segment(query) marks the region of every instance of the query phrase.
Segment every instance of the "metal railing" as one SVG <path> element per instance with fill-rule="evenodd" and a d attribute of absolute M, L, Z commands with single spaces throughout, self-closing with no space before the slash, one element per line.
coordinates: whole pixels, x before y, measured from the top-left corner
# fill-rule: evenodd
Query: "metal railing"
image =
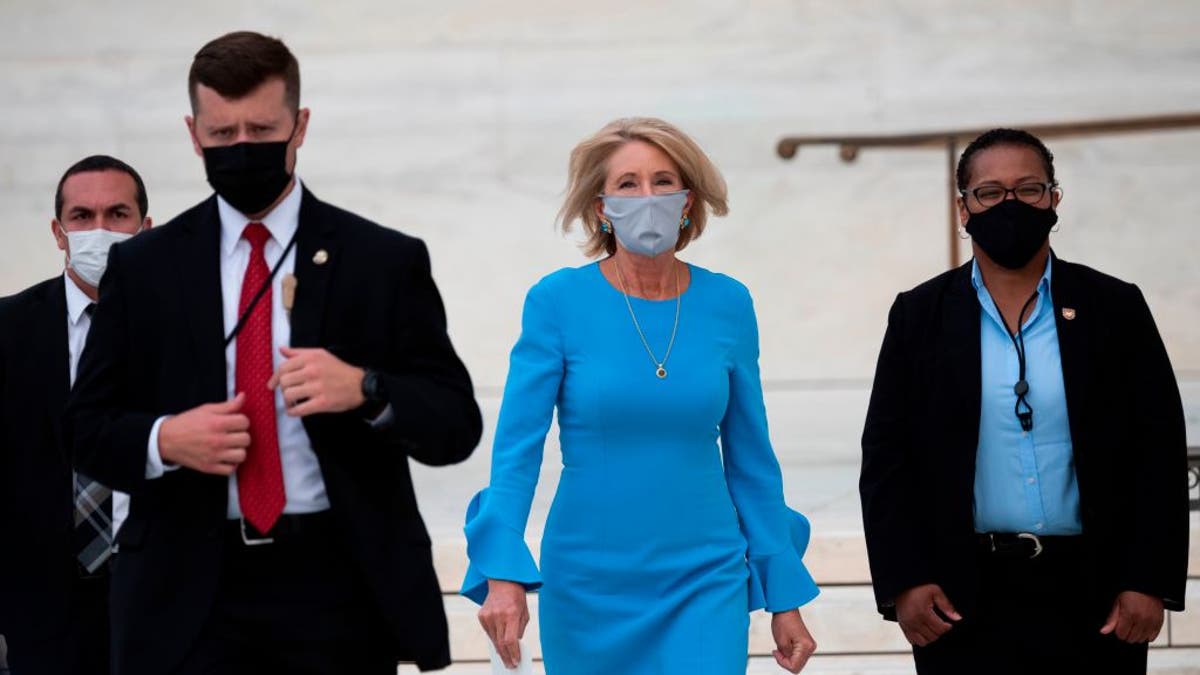
<path fill-rule="evenodd" d="M 784 159 L 793 159 L 802 146 L 821 145 L 838 145 L 841 159 L 847 162 L 853 162 L 863 148 L 939 148 L 944 150 L 948 172 L 949 256 L 950 268 L 961 264 L 957 239 L 958 214 L 956 200 L 958 194 L 955 182 L 955 170 L 959 148 L 989 129 L 974 128 L 891 135 L 834 136 L 791 136 L 781 139 L 777 145 L 777 154 Z M 1200 128 L 1200 113 L 1182 113 L 1153 116 L 1106 119 L 1048 124 L 1023 125 L 1019 127 L 1045 140 L 1063 138 L 1087 137 Z"/>
<path fill-rule="evenodd" d="M 1200 510 L 1200 447 L 1188 447 L 1188 485 L 1189 493 L 1195 491 L 1195 496 L 1190 497 L 1189 502 L 1189 506 L 1190 510 Z"/>

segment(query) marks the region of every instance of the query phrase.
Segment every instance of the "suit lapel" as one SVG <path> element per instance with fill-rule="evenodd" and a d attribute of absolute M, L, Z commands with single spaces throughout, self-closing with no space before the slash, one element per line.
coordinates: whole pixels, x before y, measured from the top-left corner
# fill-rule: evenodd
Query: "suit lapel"
<path fill-rule="evenodd" d="M 209 200 L 196 219 L 184 224 L 185 236 L 179 238 L 176 254 L 185 314 L 189 323 L 197 359 L 196 370 L 202 397 L 214 401 L 224 400 L 226 396 L 222 287 L 220 275 L 220 223 L 215 196 Z"/>
<path fill-rule="evenodd" d="M 945 296 L 942 319 L 944 334 L 947 340 L 947 365 L 951 369 L 957 390 L 954 394 L 964 412 L 963 419 L 974 420 L 972 436 L 972 448 L 978 437 L 978 420 L 981 401 L 981 310 L 976 291 L 971 281 L 972 262 L 968 262 L 956 271 Z"/>
<path fill-rule="evenodd" d="M 38 308 L 35 331 L 39 353 L 36 362 L 38 369 L 45 368 L 43 372 L 50 421 L 59 448 L 64 451 L 61 424 L 59 418 L 65 407 L 70 388 L 69 351 L 67 331 L 68 320 L 65 293 L 65 280 L 60 277 L 47 286 Z"/>
<path fill-rule="evenodd" d="M 1077 450 L 1080 446 L 1080 435 L 1081 421 L 1086 419 L 1086 393 L 1089 387 L 1088 340 L 1093 312 L 1088 311 L 1086 299 L 1079 285 L 1074 265 L 1059 259 L 1055 256 L 1053 261 L 1051 289 L 1064 385 L 1073 444 Z"/>
<path fill-rule="evenodd" d="M 303 193 L 299 216 L 294 273 L 297 281 L 294 305 L 291 314 L 291 347 L 315 347 L 321 344 L 321 330 L 330 280 L 340 261 L 340 244 L 334 222 L 324 214 L 326 206 L 305 189 Z"/>

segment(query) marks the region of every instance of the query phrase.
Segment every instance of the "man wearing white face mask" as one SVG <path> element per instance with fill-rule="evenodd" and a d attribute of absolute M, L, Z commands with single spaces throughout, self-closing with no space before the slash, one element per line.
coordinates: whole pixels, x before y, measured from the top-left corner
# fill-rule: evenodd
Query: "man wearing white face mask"
<path fill-rule="evenodd" d="M 61 442 L 60 420 L 86 339 L 110 247 L 151 226 L 143 181 L 134 169 L 113 157 L 98 155 L 85 158 L 67 170 L 58 184 L 51 230 L 59 249 L 65 252 L 65 273 L 0 301 L 0 531 L 4 531 L 4 555 L 0 557 L 0 632 L 7 637 L 12 675 L 32 673 L 108 673 L 108 569 L 116 530 L 128 509 L 128 498 L 73 471 Z"/>

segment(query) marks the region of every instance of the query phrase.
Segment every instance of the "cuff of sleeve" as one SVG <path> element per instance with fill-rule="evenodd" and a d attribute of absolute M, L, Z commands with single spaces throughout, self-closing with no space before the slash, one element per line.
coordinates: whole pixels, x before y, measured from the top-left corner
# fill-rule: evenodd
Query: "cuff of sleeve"
<path fill-rule="evenodd" d="M 809 542 L 811 529 L 808 520 L 801 514 L 789 509 L 791 545 L 775 555 L 748 558 L 750 576 L 749 583 L 749 611 L 765 608 L 768 612 L 784 612 L 803 606 L 818 596 L 819 590 L 816 583 L 801 560 Z"/>
<path fill-rule="evenodd" d="M 393 424 L 395 417 L 393 406 L 389 403 L 377 416 L 372 419 L 368 420 L 368 424 L 375 430 L 385 429 Z"/>
<path fill-rule="evenodd" d="M 489 579 L 505 580 L 520 583 L 529 591 L 535 590 L 542 585 L 541 577 L 531 552 L 525 543 L 523 534 L 504 522 L 500 515 L 499 504 L 489 501 L 489 490 L 485 489 L 475 495 L 468 506 L 465 529 L 467 540 L 467 552 L 470 563 L 460 593 L 481 606 L 487 597 Z"/>
<path fill-rule="evenodd" d="M 159 445 L 159 434 L 162 423 L 170 416 L 162 416 L 155 421 L 150 431 L 145 469 L 145 478 L 149 480 L 160 478 L 166 472 L 178 469 L 178 465 L 165 465 L 161 457 Z"/>

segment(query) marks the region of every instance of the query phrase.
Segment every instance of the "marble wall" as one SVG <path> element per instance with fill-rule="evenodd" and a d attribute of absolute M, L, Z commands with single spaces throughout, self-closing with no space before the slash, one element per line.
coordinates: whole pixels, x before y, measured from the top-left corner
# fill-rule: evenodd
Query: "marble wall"
<path fill-rule="evenodd" d="M 223 0 L 195 3 L 3 0 L 0 17 L 0 293 L 10 293 L 55 273 L 61 264 L 48 230 L 54 185 L 64 167 L 87 153 L 114 153 L 141 169 L 149 186 L 152 216 L 160 223 L 208 194 L 203 172 L 184 131 L 189 57 L 208 39 L 232 29 L 251 28 L 282 36 L 299 56 L 312 122 L 298 170 L 319 196 L 428 240 L 456 342 L 485 396 L 499 392 L 526 287 L 556 267 L 584 263 L 572 239 L 554 231 L 568 152 L 576 141 L 616 116 L 657 114 L 694 134 L 727 175 L 733 208 L 685 257 L 745 280 L 755 294 L 762 327 L 764 377 L 776 388 L 807 381 L 867 383 L 894 293 L 946 268 L 945 159 L 935 150 L 866 151 L 853 165 L 840 162 L 833 148 L 806 149 L 792 162 L 777 159 L 773 145 L 786 134 L 882 133 L 1200 110 L 1200 4 L 1188 0 L 961 3 L 952 1 L 670 0 L 634 3 L 450 0 L 438 2 Z M 1065 195 L 1058 253 L 1140 283 L 1149 298 L 1181 378 L 1200 378 L 1200 229 L 1193 224 L 1200 207 L 1200 130 L 1054 142 Z"/>

